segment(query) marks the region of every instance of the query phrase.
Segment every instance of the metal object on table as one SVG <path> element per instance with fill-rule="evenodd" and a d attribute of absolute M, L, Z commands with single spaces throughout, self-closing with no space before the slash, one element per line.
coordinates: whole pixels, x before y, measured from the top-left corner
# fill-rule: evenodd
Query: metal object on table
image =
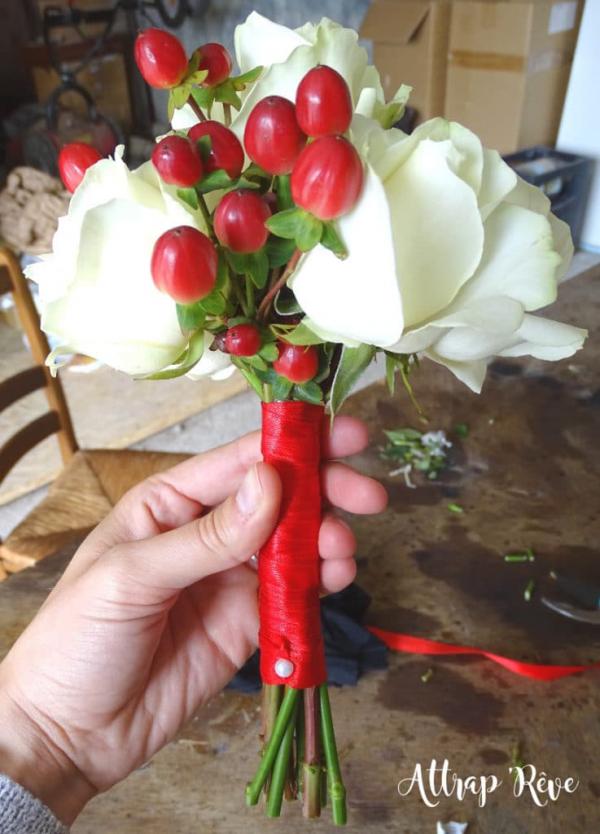
<path fill-rule="evenodd" d="M 550 577 L 557 591 L 571 600 L 556 599 L 552 597 L 544 596 L 540 600 L 546 607 L 567 618 L 586 623 L 600 625 L 600 588 L 589 584 L 577 579 L 551 572 Z"/>

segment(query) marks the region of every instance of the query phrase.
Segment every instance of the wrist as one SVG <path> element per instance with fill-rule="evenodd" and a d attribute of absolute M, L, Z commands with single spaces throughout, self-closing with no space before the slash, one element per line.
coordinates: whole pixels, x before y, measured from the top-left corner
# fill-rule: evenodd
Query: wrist
<path fill-rule="evenodd" d="M 51 739 L 38 722 L 4 691 L 0 691 L 0 771 L 19 784 L 47 806 L 60 822 L 70 826 L 86 804 L 97 793 L 94 788 L 64 752 Z"/>

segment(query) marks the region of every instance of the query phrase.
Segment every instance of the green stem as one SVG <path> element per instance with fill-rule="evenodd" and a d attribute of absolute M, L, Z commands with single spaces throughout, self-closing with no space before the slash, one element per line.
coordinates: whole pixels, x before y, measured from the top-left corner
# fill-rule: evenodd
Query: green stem
<path fill-rule="evenodd" d="M 291 193 L 291 183 L 289 174 L 279 175 L 276 178 L 277 188 L 278 206 L 279 210 L 286 210 L 294 205 Z"/>
<path fill-rule="evenodd" d="M 321 712 L 322 739 L 327 773 L 329 792 L 332 804 L 332 814 L 334 825 L 345 825 L 347 820 L 346 799 L 346 793 L 342 778 L 335 738 L 327 684 L 320 684 L 319 693 Z"/>
<path fill-rule="evenodd" d="M 187 103 L 191 108 L 198 119 L 202 122 L 206 121 L 206 117 L 196 101 L 195 101 L 194 97 L 190 94 L 187 100 Z"/>
<path fill-rule="evenodd" d="M 225 126 L 230 127 L 232 120 L 231 109 L 231 105 L 227 103 L 223 103 L 224 120 Z"/>
<path fill-rule="evenodd" d="M 319 701 L 314 687 L 304 689 L 304 751 L 303 774 L 303 817 L 308 818 L 316 818 L 320 816 L 321 808 L 321 778 L 322 766 L 319 741 L 319 731 L 320 727 L 319 714 Z"/>
<path fill-rule="evenodd" d="M 245 279 L 246 307 L 247 307 L 249 317 L 253 318 L 256 312 L 255 300 L 254 295 L 254 286 L 250 277 L 246 274 Z"/>
<path fill-rule="evenodd" d="M 297 711 L 296 728 L 296 785 L 298 794 L 303 794 L 303 768 L 305 745 L 304 714 L 304 698 L 303 691 L 301 691 L 300 703 Z"/>
<path fill-rule="evenodd" d="M 321 809 L 321 779 L 322 769 L 320 764 L 310 764 L 304 762 L 302 768 L 303 772 L 302 776 L 303 786 L 303 816 L 310 819 L 319 817 Z"/>
<path fill-rule="evenodd" d="M 198 194 L 198 201 L 200 209 L 207 227 L 207 232 L 209 236 L 214 238 L 214 236 L 210 214 L 205 198 L 204 194 Z"/>
<path fill-rule="evenodd" d="M 279 685 L 275 685 L 263 684 L 262 715 L 262 722 L 261 737 L 263 748 L 261 755 L 272 734 L 281 702 L 283 687 Z M 268 778 L 263 788 L 268 792 L 269 782 Z"/>
<path fill-rule="evenodd" d="M 263 387 L 263 402 L 268 403 L 272 402 L 272 386 L 264 382 Z"/>
<path fill-rule="evenodd" d="M 271 737 L 264 750 L 262 758 L 254 778 L 246 787 L 246 798 L 248 806 L 257 804 L 262 788 L 270 772 L 295 709 L 298 700 L 299 690 L 286 687 L 282 703 L 278 713 Z"/>
<path fill-rule="evenodd" d="M 291 755 L 294 730 L 295 726 L 295 718 L 296 704 L 294 704 L 293 710 L 287 725 L 272 771 L 267 803 L 267 817 L 280 817 L 284 789 L 288 776 L 290 755 Z"/>

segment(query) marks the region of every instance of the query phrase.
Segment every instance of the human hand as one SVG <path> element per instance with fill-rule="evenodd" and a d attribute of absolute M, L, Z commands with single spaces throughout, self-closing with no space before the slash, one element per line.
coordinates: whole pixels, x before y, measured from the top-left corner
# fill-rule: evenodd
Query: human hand
<path fill-rule="evenodd" d="M 44 801 L 63 822 L 70 823 L 94 794 L 107 789 L 143 763 L 172 738 L 182 724 L 227 683 L 256 647 L 258 626 L 256 572 L 246 563 L 268 538 L 277 521 L 281 486 L 276 470 L 261 461 L 259 432 L 195 457 L 131 489 L 82 544 L 54 590 L 0 666 L 0 758 L 2 770 Z M 322 474 L 324 498 L 333 506 L 352 512 L 373 513 L 383 510 L 387 501 L 384 487 L 333 459 L 360 452 L 367 444 L 366 428 L 359 421 L 343 416 L 336 419 L 333 432 L 326 431 Z M 339 591 L 354 579 L 354 534 L 342 521 L 326 511 L 320 531 L 321 579 L 324 592 Z"/>

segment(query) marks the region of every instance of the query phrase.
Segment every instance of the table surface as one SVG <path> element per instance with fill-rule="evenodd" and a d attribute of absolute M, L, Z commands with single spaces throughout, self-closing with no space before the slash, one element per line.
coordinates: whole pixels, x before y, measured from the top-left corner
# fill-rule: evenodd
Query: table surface
<path fill-rule="evenodd" d="M 430 429 L 451 429 L 463 421 L 471 427 L 467 438 L 454 440 L 450 466 L 440 479 L 409 490 L 377 453 L 383 430 L 419 424 L 402 392 L 391 398 L 379 383 L 354 396 L 345 411 L 364 417 L 371 425 L 373 445 L 355 461 L 360 468 L 383 479 L 390 491 L 390 507 L 382 517 L 353 520 L 359 543 L 359 582 L 374 596 L 369 622 L 420 636 L 479 646 L 520 659 L 556 663 L 584 663 L 600 659 L 600 628 L 569 622 L 541 607 L 538 596 L 526 603 L 522 592 L 532 577 L 540 585 L 550 569 L 559 569 L 600 584 L 598 491 L 600 410 L 600 344 L 594 332 L 585 351 L 559 365 L 502 360 L 491 368 L 484 396 L 471 395 L 442 369 L 427 364 L 414 382 L 417 394 L 430 417 Z M 600 788 L 599 746 L 600 672 L 595 671 L 547 684 L 520 678 L 488 662 L 466 658 L 439 659 L 407 655 L 390 655 L 389 670 L 364 676 L 357 687 L 332 691 L 334 714 L 349 800 L 349 831 L 434 834 L 437 820 L 463 820 L 474 834 L 545 834 L 562 829 L 590 834 L 598 829 Z M 176 740 L 123 783 L 91 803 L 74 826 L 75 834 L 226 832 L 262 833 L 266 823 L 260 810 L 244 808 L 243 789 L 256 764 L 259 698 L 225 692 L 198 713 Z M 0 585 L 0 653 L 4 653 L 22 630 L 60 574 L 70 555 L 62 552 Z M 428 808 L 414 791 L 404 799 L 397 792 L 398 780 L 411 776 L 418 762 L 426 769 L 433 758 L 446 759 L 461 777 L 496 774 L 504 783 L 480 809 L 474 796 L 442 798 L 438 807 Z M 539 809 L 527 794 L 515 799 L 508 769 L 515 746 L 521 747 L 523 758 L 551 776 L 580 780 L 579 790 Z M 592 327 L 600 319 L 598 282 L 593 277 L 567 285 L 555 317 Z M 296 832 L 332 830 L 328 814 L 313 824 L 303 822 L 296 804 L 285 807 L 285 821 L 267 823 L 271 830 Z M 524 565 L 504 563 L 503 554 L 532 546 L 537 560 Z M 447 509 L 448 502 L 460 503 L 465 512 L 457 516 Z M 426 684 L 420 679 L 429 668 L 433 673 Z"/>

